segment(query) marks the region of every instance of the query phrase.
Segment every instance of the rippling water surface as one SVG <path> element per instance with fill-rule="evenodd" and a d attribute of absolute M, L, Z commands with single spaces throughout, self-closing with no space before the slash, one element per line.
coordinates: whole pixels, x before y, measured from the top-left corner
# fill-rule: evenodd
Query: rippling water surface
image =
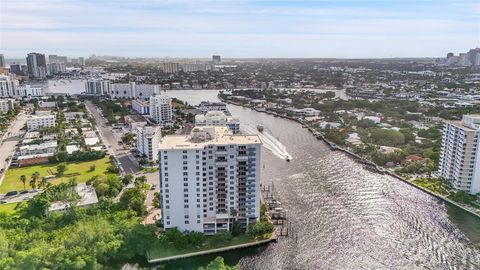
<path fill-rule="evenodd" d="M 298 242 L 291 238 L 283 238 L 277 243 L 261 248 L 232 252 L 223 254 L 229 263 L 239 263 L 242 269 L 480 269 L 480 220 L 458 209 L 448 206 L 436 199 L 392 177 L 377 174 L 366 170 L 343 153 L 330 151 L 323 143 L 318 141 L 297 123 L 236 106 L 229 106 L 231 113 L 240 118 L 241 124 L 253 127 L 261 123 L 268 132 L 294 158 L 288 164 L 273 151 L 264 148 L 262 153 L 265 166 L 262 173 L 263 184 L 273 183 L 291 220 L 298 235 Z M 168 95 L 196 104 L 203 100 L 216 100 L 217 91 L 167 91 Z M 201 264 L 211 258 L 199 258 L 168 265 L 173 268 L 194 269 L 197 263 Z"/>

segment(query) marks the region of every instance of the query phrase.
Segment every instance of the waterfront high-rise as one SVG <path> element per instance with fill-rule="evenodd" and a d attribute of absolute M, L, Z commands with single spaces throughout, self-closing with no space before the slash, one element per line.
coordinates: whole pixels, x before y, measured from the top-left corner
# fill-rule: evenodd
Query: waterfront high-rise
<path fill-rule="evenodd" d="M 47 75 L 47 68 L 46 64 L 45 55 L 44 54 L 36 53 L 29 53 L 26 59 L 27 61 L 28 74 L 31 78 L 38 79 L 45 79 Z"/>
<path fill-rule="evenodd" d="M 160 197 L 162 212 L 162 219 L 165 230 L 176 227 L 182 231 L 193 231 L 211 234 L 229 230 L 233 221 L 237 221 L 244 227 L 253 222 L 258 220 L 260 216 L 260 184 L 261 142 L 257 135 L 235 135 L 226 127 L 218 127 L 207 126 L 203 127 L 195 127 L 189 135 L 170 135 L 163 138 L 159 148 L 160 178 Z"/>
<path fill-rule="evenodd" d="M 173 116 L 172 107 L 172 99 L 167 96 L 155 94 L 150 97 L 149 102 L 149 108 L 150 118 L 156 123 L 161 124 L 167 124 L 172 122 L 172 114 Z"/>
<path fill-rule="evenodd" d="M 238 118 L 228 115 L 221 111 L 210 111 L 204 114 L 197 114 L 195 117 L 195 126 L 226 126 L 235 134 L 240 134 L 240 122 Z"/>
<path fill-rule="evenodd" d="M 97 79 L 88 79 L 85 85 L 86 94 L 89 95 L 109 95 L 111 91 L 111 84 L 109 80 Z"/>
<path fill-rule="evenodd" d="M 480 115 L 464 115 L 461 121 L 446 121 L 443 131 L 442 148 L 439 165 L 438 175 L 450 181 L 455 189 L 467 191 L 471 194 L 475 194 L 480 192 L 480 148 L 478 143 L 480 132 Z"/>
<path fill-rule="evenodd" d="M 5 59 L 3 54 L 0 54 L 0 68 L 2 68 L 6 66 Z"/>
<path fill-rule="evenodd" d="M 19 81 L 9 76 L 5 75 L 0 75 L 0 97 L 4 98 L 13 97 L 18 97 L 19 95 L 19 90 L 18 92 L 19 86 Z"/>

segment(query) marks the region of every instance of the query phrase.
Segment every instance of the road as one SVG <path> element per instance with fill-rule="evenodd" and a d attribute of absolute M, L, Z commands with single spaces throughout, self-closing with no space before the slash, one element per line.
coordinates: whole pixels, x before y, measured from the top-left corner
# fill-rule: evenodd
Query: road
<path fill-rule="evenodd" d="M 100 114 L 98 109 L 92 102 L 87 100 L 85 103 L 88 110 L 94 118 L 97 124 L 97 129 L 99 132 L 102 139 L 108 150 L 109 154 L 115 156 L 120 163 L 120 165 L 125 173 L 130 173 L 135 174 L 139 171 L 139 167 L 136 162 L 134 157 L 128 150 L 124 150 L 118 143 L 120 139 L 117 134 L 113 131 L 111 127 L 107 126 L 107 122 L 105 118 Z"/>
<path fill-rule="evenodd" d="M 27 116 L 21 111 L 7 131 L 3 137 L 0 146 L 1 151 L 0 152 L 0 169 L 4 170 L 0 177 L 0 185 L 1 185 L 5 174 L 8 169 L 9 163 L 6 159 L 11 157 L 13 154 L 16 146 L 22 139 L 25 132 L 20 129 L 25 126 Z"/>
<path fill-rule="evenodd" d="M 41 190 L 30 190 L 28 193 L 20 194 L 15 195 L 6 197 L 7 196 L 1 195 L 0 196 L 0 200 L 4 201 L 6 203 L 15 203 L 29 200 L 31 199 L 38 194 L 42 192 Z"/>
<path fill-rule="evenodd" d="M 112 128 L 107 125 L 107 121 L 100 113 L 97 107 L 92 102 L 87 100 L 85 103 L 88 110 L 94 118 L 97 124 L 97 129 L 101 135 L 102 139 L 108 150 L 109 154 L 114 155 L 120 163 L 125 173 L 130 173 L 137 177 L 144 175 L 147 177 L 147 182 L 151 185 L 155 185 L 155 189 L 148 192 L 145 205 L 150 208 L 153 204 L 154 193 L 159 191 L 159 172 L 149 173 L 142 173 L 140 170 L 138 165 L 133 156 L 128 150 L 124 150 L 122 146 L 117 143 L 121 138 Z"/>

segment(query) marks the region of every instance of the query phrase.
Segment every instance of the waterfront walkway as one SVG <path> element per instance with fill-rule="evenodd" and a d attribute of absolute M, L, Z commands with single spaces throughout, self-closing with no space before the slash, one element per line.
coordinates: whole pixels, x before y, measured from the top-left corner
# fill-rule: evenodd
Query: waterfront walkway
<path fill-rule="evenodd" d="M 211 254 L 224 252 L 233 250 L 246 248 L 248 247 L 259 246 L 270 242 L 274 242 L 278 239 L 274 232 L 272 235 L 273 236 L 268 239 L 242 244 L 213 249 L 206 250 L 177 255 L 160 258 L 150 258 L 147 252 L 147 261 L 150 263 L 158 263 L 187 258 L 191 257 Z"/>

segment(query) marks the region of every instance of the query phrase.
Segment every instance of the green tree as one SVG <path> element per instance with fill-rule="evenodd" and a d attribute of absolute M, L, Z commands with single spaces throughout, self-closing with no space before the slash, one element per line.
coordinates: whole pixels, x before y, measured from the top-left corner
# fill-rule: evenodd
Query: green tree
<path fill-rule="evenodd" d="M 144 203 L 146 196 L 141 188 L 136 187 L 134 188 L 129 188 L 125 190 L 120 198 L 120 204 L 123 208 L 124 209 L 129 209 L 133 210 L 138 214 L 136 215 L 141 216 L 145 214 L 146 210 Z"/>
<path fill-rule="evenodd" d="M 41 175 L 37 172 L 34 172 L 31 177 L 31 179 L 29 183 L 32 188 L 32 189 L 36 189 L 37 185 L 37 182 L 40 176 Z"/>
<path fill-rule="evenodd" d="M 133 179 L 134 181 L 134 176 L 131 174 L 126 174 L 122 179 L 122 183 L 125 187 L 126 186 L 131 183 L 132 183 Z"/>
<path fill-rule="evenodd" d="M 237 266 L 229 266 L 226 264 L 225 263 L 223 258 L 221 257 L 216 257 L 214 260 L 209 263 L 206 267 L 201 267 L 197 269 L 200 270 L 237 270 L 240 268 Z"/>
<path fill-rule="evenodd" d="M 160 200 L 160 196 L 159 192 L 155 192 L 153 196 L 154 196 L 153 201 L 153 206 L 156 208 L 160 208 L 161 201 Z"/>
<path fill-rule="evenodd" d="M 26 181 L 27 179 L 25 175 L 21 175 L 20 177 L 20 181 L 21 181 L 23 185 L 23 189 L 26 190 Z"/>
<path fill-rule="evenodd" d="M 129 132 L 125 134 L 124 134 L 121 139 L 124 144 L 131 145 L 134 140 L 136 135 L 133 133 Z"/>
<path fill-rule="evenodd" d="M 90 166 L 89 171 L 91 172 L 95 171 L 96 167 L 96 165 L 94 164 Z"/>
<path fill-rule="evenodd" d="M 56 168 L 57 172 L 56 176 L 58 177 L 62 177 L 67 169 L 68 169 L 66 164 L 65 163 L 61 163 L 59 164 L 58 164 Z"/>
<path fill-rule="evenodd" d="M 145 185 L 147 181 L 146 175 L 145 177 L 144 175 L 142 176 L 136 177 L 134 183 L 136 187 L 138 187 L 143 188 Z"/>

